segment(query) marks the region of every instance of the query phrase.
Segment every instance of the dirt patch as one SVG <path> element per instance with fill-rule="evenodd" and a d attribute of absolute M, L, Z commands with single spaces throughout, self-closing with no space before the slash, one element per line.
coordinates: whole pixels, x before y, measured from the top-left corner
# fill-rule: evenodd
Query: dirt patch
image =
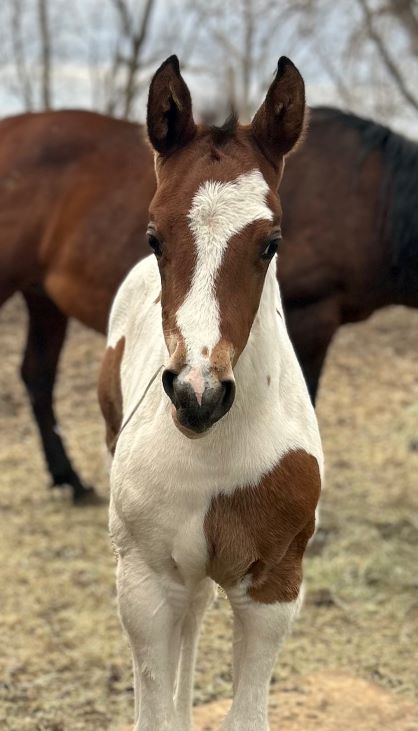
<path fill-rule="evenodd" d="M 289 731 L 341 731 L 341 729 L 352 729 L 358 731 L 415 731 L 417 727 L 418 705 L 403 700 L 371 683 L 348 676 L 319 673 L 306 678 L 295 679 L 295 683 L 284 687 L 270 697 L 270 721 L 271 731 L 282 729 Z M 217 731 L 229 707 L 227 700 L 196 708 L 195 717 L 196 731 Z"/>
<path fill-rule="evenodd" d="M 289 731 L 338 731 L 342 729 L 354 729 L 358 731 L 417 731 L 418 705 L 406 701 L 392 693 L 385 691 L 375 684 L 337 673 L 332 675 L 325 673 L 318 673 L 307 677 L 295 678 L 292 684 L 284 686 L 270 696 L 269 717 L 271 731 L 278 731 L 282 729 Z M 230 707 L 230 701 L 222 700 L 199 706 L 194 709 L 194 728 L 198 731 L 218 731 Z M 131 725 L 117 731 L 132 731 Z"/>
<path fill-rule="evenodd" d="M 330 356 L 321 390 L 318 410 L 327 460 L 327 484 L 322 503 L 322 525 L 306 565 L 307 597 L 302 615 L 278 662 L 274 677 L 275 689 L 298 687 L 297 677 L 320 672 L 356 675 L 410 701 L 417 697 L 418 635 L 418 313 L 394 308 L 374 316 L 368 323 L 342 329 Z M 131 668 L 127 644 L 121 632 L 115 608 L 114 562 L 107 535 L 107 507 L 75 509 L 64 499 L 51 494 L 26 396 L 17 374 L 23 346 L 25 314 L 18 297 L 0 311 L 1 368 L 0 373 L 0 597 L 0 728 L 6 731 L 106 731 L 130 722 L 133 706 Z M 107 461 L 104 445 L 104 432 L 96 402 L 95 383 L 104 339 L 74 324 L 64 355 L 56 397 L 61 426 L 74 459 L 85 478 L 107 496 Z M 221 595 L 205 621 L 196 676 L 196 700 L 200 703 L 231 696 L 231 614 L 227 603 Z M 340 727 L 355 728 L 357 724 L 348 720 Z M 326 729 L 323 719 L 316 727 Z"/>

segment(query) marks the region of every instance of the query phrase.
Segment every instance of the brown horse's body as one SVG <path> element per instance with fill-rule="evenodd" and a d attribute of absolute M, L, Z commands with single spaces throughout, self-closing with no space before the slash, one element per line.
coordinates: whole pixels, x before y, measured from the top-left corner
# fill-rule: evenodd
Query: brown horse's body
<path fill-rule="evenodd" d="M 289 159 L 281 188 L 284 216 L 284 241 L 279 267 L 279 275 L 290 334 L 303 369 L 313 401 L 316 396 L 320 374 L 329 344 L 340 325 L 365 319 L 376 309 L 392 304 L 418 307 L 418 146 L 375 123 L 331 109 L 317 109 L 312 112 L 311 123 L 306 143 Z"/>
<path fill-rule="evenodd" d="M 17 291 L 22 291 L 29 310 L 29 333 L 22 369 L 54 484 L 71 484 L 76 497 L 84 495 L 84 487 L 71 466 L 57 431 L 52 405 L 52 394 L 59 354 L 64 342 L 67 320 L 70 316 L 103 333 L 114 293 L 128 270 L 149 251 L 144 234 L 148 220 L 148 206 L 155 188 L 152 153 L 139 126 L 88 112 L 65 111 L 14 117 L 0 122 L 0 304 Z M 307 142 L 289 159 L 281 191 L 285 237 L 280 258 L 279 273 L 290 333 L 313 399 L 328 346 L 340 324 L 363 319 L 376 309 L 395 302 L 418 307 L 418 225 L 415 199 L 418 180 L 418 147 L 378 125 L 330 110 L 314 110 Z"/>
<path fill-rule="evenodd" d="M 87 112 L 55 112 L 23 116 L 5 120 L 0 125 L 0 262 L 1 302 L 16 289 L 24 291 L 34 285 L 42 284 L 44 291 L 67 317 L 75 317 L 89 327 L 105 332 L 110 305 L 116 289 L 130 267 L 148 252 L 144 234 L 147 223 L 147 207 L 154 188 L 154 175 L 151 151 L 139 133 L 136 125 Z"/>

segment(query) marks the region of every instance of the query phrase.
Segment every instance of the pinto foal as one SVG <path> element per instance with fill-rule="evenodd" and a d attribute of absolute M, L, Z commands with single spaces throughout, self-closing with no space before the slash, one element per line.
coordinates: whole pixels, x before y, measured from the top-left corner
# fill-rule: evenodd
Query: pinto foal
<path fill-rule="evenodd" d="M 181 76 L 177 58 L 171 56 L 156 73 L 150 85 L 147 121 L 149 137 L 155 152 L 157 190 L 150 207 L 149 244 L 155 253 L 134 267 L 119 290 L 111 312 L 108 343 L 99 383 L 99 397 L 106 424 L 108 446 L 115 449 L 111 473 L 110 531 L 118 556 L 117 584 L 120 615 L 132 648 L 135 682 L 135 731 L 189 731 L 191 727 L 192 686 L 198 633 L 205 610 L 213 600 L 217 583 L 224 588 L 234 610 L 234 701 L 222 728 L 226 731 L 267 731 L 268 686 L 278 650 L 301 604 L 302 556 L 314 529 L 321 482 L 322 450 L 315 415 L 286 329 L 276 276 L 276 253 L 279 244 L 281 211 L 277 190 L 283 170 L 283 159 L 301 135 L 304 117 L 304 83 L 298 71 L 288 59 L 282 57 L 267 97 L 248 127 L 232 122 L 220 129 L 194 125 L 190 93 Z M 164 363 L 162 381 L 156 375 Z"/>

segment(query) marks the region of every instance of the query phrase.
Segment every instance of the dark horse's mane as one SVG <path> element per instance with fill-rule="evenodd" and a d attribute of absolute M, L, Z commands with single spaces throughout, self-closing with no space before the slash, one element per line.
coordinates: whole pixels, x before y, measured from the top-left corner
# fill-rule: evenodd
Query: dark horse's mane
<path fill-rule="evenodd" d="M 387 224 L 393 244 L 393 253 L 392 266 L 400 287 L 409 291 L 411 287 L 418 287 L 418 144 L 393 131 L 381 124 L 334 108 L 318 107 L 313 112 L 312 121 L 336 121 L 357 131 L 363 147 L 359 163 L 371 152 L 378 149 L 382 157 L 385 173 L 382 183 L 381 194 L 381 225 Z"/>

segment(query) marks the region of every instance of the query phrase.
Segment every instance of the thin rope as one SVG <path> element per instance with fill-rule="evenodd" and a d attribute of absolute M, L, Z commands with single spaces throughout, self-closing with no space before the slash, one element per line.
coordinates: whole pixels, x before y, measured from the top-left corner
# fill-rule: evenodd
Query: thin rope
<path fill-rule="evenodd" d="M 121 426 L 113 441 L 111 451 L 114 452 L 118 441 L 121 434 L 133 417 L 143 402 L 151 386 L 157 377 L 159 373 L 163 367 L 162 363 L 155 372 L 148 383 L 138 402 L 137 403 L 126 420 Z"/>

